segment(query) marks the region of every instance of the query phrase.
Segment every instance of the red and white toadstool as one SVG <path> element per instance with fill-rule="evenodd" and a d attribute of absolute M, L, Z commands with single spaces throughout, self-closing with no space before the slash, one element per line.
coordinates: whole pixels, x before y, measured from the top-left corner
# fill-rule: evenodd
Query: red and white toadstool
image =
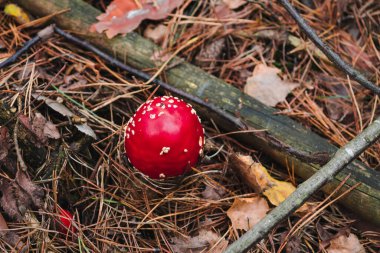
<path fill-rule="evenodd" d="M 142 104 L 137 110 L 134 116 L 130 118 L 125 131 L 125 149 L 129 162 L 137 169 L 149 177 L 154 179 L 178 176 L 186 172 L 190 167 L 195 165 L 202 154 L 205 141 L 204 134 L 204 130 L 201 124 L 200 119 L 191 105 L 176 97 L 166 96 L 161 97 L 157 97 Z"/>
<path fill-rule="evenodd" d="M 67 233 L 70 229 L 74 234 L 76 231 L 76 230 L 72 223 L 73 223 L 74 217 L 72 213 L 65 209 L 59 209 L 59 219 L 61 223 L 60 225 L 59 223 L 59 231 L 62 233 L 67 234 Z"/>

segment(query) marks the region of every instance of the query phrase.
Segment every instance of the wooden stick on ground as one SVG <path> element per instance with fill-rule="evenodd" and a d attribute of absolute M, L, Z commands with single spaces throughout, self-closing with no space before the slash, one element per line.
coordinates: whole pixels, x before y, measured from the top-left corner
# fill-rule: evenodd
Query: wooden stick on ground
<path fill-rule="evenodd" d="M 329 181 L 333 179 L 335 175 L 362 153 L 367 148 L 377 140 L 380 136 L 380 118 L 378 118 L 361 133 L 346 145 L 337 151 L 333 158 L 324 166 L 310 178 L 298 186 L 295 192 L 294 192 L 277 207 L 273 210 L 250 230 L 227 248 L 225 253 L 234 253 L 245 252 L 252 246 L 257 243 L 262 239 L 280 222 L 301 206 L 307 199 L 321 187 Z"/>

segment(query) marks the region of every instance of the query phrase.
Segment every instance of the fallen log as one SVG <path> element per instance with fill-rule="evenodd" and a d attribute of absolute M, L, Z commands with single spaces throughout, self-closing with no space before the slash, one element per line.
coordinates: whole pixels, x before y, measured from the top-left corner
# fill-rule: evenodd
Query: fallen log
<path fill-rule="evenodd" d="M 262 151 L 276 161 L 286 166 L 291 164 L 297 175 L 306 179 L 315 173 L 321 167 L 307 158 L 326 151 L 330 156 L 336 152 L 337 148 L 321 137 L 287 117 L 274 114 L 277 111 L 262 104 L 221 80 L 186 62 L 183 62 L 165 72 L 167 82 L 177 88 L 206 100 L 232 114 L 240 116 L 248 126 L 254 129 L 265 129 L 268 135 L 259 135 L 252 133 L 236 135 L 237 139 L 246 144 Z M 100 14 L 99 10 L 80 0 L 17 0 L 15 1 L 32 14 L 36 16 L 44 16 L 68 9 L 64 14 L 54 17 L 54 22 L 60 27 L 79 36 L 128 64 L 139 69 L 154 68 L 160 65 L 150 58 L 155 52 L 160 50 L 158 46 L 135 33 L 130 33 L 124 37 L 120 36 L 110 39 L 101 34 L 88 32 L 90 25 L 96 22 L 96 17 Z M 349 173 L 351 176 L 342 191 L 359 182 L 362 184 L 341 200 L 342 204 L 375 224 L 380 225 L 380 179 L 380 173 L 366 166 L 358 161 L 354 161 L 335 177 L 333 181 L 324 187 L 323 191 L 330 193 Z M 212 117 L 226 131 L 236 130 L 232 124 L 212 113 Z M 204 115 L 210 118 L 210 113 L 203 111 Z"/>

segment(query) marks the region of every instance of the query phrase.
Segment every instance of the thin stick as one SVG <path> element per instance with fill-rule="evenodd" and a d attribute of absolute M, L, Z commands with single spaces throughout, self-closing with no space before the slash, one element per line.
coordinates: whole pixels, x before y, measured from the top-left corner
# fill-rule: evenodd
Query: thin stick
<path fill-rule="evenodd" d="M 151 80 L 152 76 L 144 72 L 127 65 L 105 53 L 86 41 L 83 40 L 68 33 L 57 27 L 55 27 L 55 32 L 63 37 L 69 41 L 74 43 L 94 53 L 114 66 L 124 70 L 146 81 L 151 81 L 156 84 L 160 86 L 164 89 L 177 95 L 187 99 L 204 107 L 214 112 L 230 122 L 240 129 L 247 129 L 246 125 L 238 118 L 212 104 L 208 103 L 204 101 L 200 98 L 185 92 L 170 85 L 166 83 L 159 79 L 155 78 Z"/>
<path fill-rule="evenodd" d="M 321 40 L 314 30 L 314 29 L 309 26 L 305 20 L 297 11 L 288 0 L 278 0 L 281 4 L 293 18 L 303 30 L 310 40 L 312 40 L 317 47 L 337 66 L 345 73 L 351 77 L 354 80 L 364 87 L 370 90 L 375 94 L 380 95 L 380 88 L 370 81 L 362 74 L 358 71 L 354 69 L 351 65 L 347 63 L 336 53 L 325 43 Z"/>
<path fill-rule="evenodd" d="M 252 246 L 257 243 L 263 238 L 280 222 L 296 210 L 314 193 L 321 187 L 329 181 L 333 179 L 335 175 L 348 165 L 352 161 L 357 157 L 380 137 L 380 117 L 379 117 L 361 133 L 342 148 L 338 150 L 331 160 L 311 177 L 303 183 L 299 185 L 295 192 L 294 192 L 284 201 L 280 205 L 274 209 L 250 230 L 228 247 L 225 253 L 231 253 L 246 252 Z"/>
<path fill-rule="evenodd" d="M 53 34 L 54 30 L 53 30 L 52 26 L 48 26 L 39 32 L 38 33 L 37 35 L 28 41 L 23 45 L 21 49 L 20 49 L 14 54 L 3 62 L 0 62 L 0 69 L 5 67 L 15 62 L 23 53 L 27 52 L 30 48 L 36 44 L 41 40 L 43 40 L 49 37 Z"/>

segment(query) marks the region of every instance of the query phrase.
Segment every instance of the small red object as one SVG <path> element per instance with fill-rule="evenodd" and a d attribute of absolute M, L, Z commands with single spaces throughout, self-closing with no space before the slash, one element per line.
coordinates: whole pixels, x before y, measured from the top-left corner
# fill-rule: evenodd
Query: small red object
<path fill-rule="evenodd" d="M 176 97 L 166 96 L 161 97 L 157 97 L 142 104 L 137 110 L 134 116 L 130 118 L 125 131 L 125 148 L 126 154 L 131 164 L 137 169 L 153 179 L 177 176 L 181 175 L 197 163 L 199 157 L 203 152 L 203 148 L 205 140 L 204 135 L 204 130 L 200 122 L 200 119 L 191 105 Z"/>
<path fill-rule="evenodd" d="M 69 229 L 73 232 L 75 232 L 76 231 L 74 225 L 73 227 L 73 222 L 74 216 L 67 210 L 63 209 L 59 209 L 59 219 L 61 223 L 60 225 L 59 223 L 59 231 L 66 234 L 67 233 Z"/>

